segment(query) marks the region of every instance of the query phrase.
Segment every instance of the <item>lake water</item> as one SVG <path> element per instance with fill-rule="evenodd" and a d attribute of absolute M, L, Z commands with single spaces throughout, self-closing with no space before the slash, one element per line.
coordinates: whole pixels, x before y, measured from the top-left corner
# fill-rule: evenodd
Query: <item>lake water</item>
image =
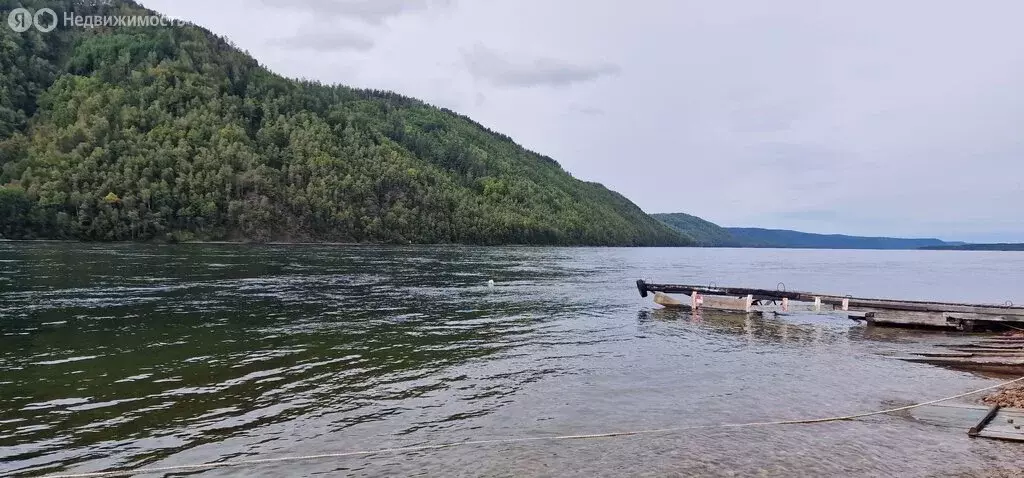
<path fill-rule="evenodd" d="M 703 317 L 663 310 L 637 295 L 635 280 L 776 288 L 899 298 L 1024 304 L 1024 254 L 977 252 L 591 248 L 175 245 L 0 243 L 0 475 L 96 471 L 124 466 L 166 466 L 513 437 L 545 436 L 840 415 L 920 402 L 998 383 L 995 379 L 885 357 L 908 342 L 943 340 L 941 334 L 880 331 L 833 317 L 750 318 L 706 313 Z M 619 476 L 624 474 L 933 476 L 977 474 L 993 467 L 1024 467 L 1024 447 L 965 436 L 967 432 L 889 415 L 849 422 L 741 429 L 717 429 L 601 439 L 468 446 L 410 453 L 325 459 L 204 471 L 202 476 L 463 475 Z"/>

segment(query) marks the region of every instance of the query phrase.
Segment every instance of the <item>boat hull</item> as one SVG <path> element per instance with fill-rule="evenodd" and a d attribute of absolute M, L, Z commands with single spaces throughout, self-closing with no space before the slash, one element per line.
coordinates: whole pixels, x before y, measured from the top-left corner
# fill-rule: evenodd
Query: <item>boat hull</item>
<path fill-rule="evenodd" d="M 659 292 L 655 292 L 653 300 L 656 304 L 668 308 L 688 310 L 692 310 L 692 307 L 690 303 L 685 303 L 669 295 Z"/>
<path fill-rule="evenodd" d="M 654 302 L 665 307 L 672 308 L 677 308 L 687 310 L 693 310 L 695 305 L 697 310 L 705 309 L 712 310 L 747 312 L 751 311 L 752 307 L 752 303 L 750 298 L 719 296 L 711 296 L 700 294 L 695 292 L 684 300 L 680 300 L 667 294 L 660 292 L 655 292 L 654 297 Z"/>

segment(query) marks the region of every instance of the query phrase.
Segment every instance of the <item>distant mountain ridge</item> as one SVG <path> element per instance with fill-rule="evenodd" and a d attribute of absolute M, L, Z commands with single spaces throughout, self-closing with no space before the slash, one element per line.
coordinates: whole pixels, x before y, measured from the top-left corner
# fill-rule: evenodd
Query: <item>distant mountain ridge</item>
<path fill-rule="evenodd" d="M 788 230 L 753 228 L 725 228 L 735 240 L 749 247 L 821 248 L 838 249 L 920 249 L 925 247 L 954 246 L 964 245 L 962 242 L 956 243 L 933 238 L 904 238 L 853 236 L 838 234 L 817 234 Z"/>
<path fill-rule="evenodd" d="M 651 216 L 692 239 L 698 245 L 708 247 L 742 247 L 789 248 L 856 249 L 897 250 L 931 248 L 958 248 L 971 246 L 961 242 L 951 242 L 933 238 L 903 238 L 856 236 L 837 234 L 820 234 L 778 229 L 750 228 L 725 228 L 696 216 L 683 213 L 662 213 Z"/>

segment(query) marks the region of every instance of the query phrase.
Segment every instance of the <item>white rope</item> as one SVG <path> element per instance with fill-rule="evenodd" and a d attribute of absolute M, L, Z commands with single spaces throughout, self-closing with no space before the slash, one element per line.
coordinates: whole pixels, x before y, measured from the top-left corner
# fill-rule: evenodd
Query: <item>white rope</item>
<path fill-rule="evenodd" d="M 660 434 L 699 429 L 732 428 L 820 423 L 838 421 L 845 421 L 907 410 L 960 398 L 1024 381 L 1022 377 L 995 385 L 952 396 L 911 405 L 876 411 L 843 416 L 810 419 L 690 426 L 629 431 L 542 437 L 524 437 L 468 441 L 439 444 L 378 449 L 370 450 L 258 459 L 134 469 L 125 469 L 97 472 L 71 474 L 51 475 L 51 478 L 98 478 L 178 471 L 191 471 L 287 462 L 305 461 L 391 453 L 401 453 L 434 450 L 459 446 L 520 443 L 525 442 L 607 438 L 625 436 L 652 434 Z"/>

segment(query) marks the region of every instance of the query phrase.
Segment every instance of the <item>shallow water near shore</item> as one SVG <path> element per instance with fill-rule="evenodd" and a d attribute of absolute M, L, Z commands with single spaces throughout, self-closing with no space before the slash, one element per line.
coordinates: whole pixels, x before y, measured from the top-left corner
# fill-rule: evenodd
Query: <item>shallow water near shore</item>
<path fill-rule="evenodd" d="M 475 440 L 561 435 L 844 415 L 930 400 L 998 383 L 991 378 L 888 358 L 911 343 L 942 343 L 944 334 L 873 329 L 849 320 L 820 316 L 766 318 L 707 313 L 698 317 L 660 309 L 637 295 L 634 280 L 795 289 L 856 296 L 1024 304 L 1024 253 L 937 251 L 837 251 L 746 249 L 669 249 L 195 244 L 167 245 L 2 242 L 0 246 L 0 475 L 95 471 L 124 466 L 162 466 L 341 452 Z M 757 428 L 719 428 L 616 438 L 465 446 L 430 451 L 324 459 L 193 472 L 207 477 L 252 474 L 269 476 L 350 475 L 616 476 L 628 474 L 920 476 L 980 474 L 989 468 L 1024 468 L 1024 446 L 966 437 L 966 431 L 935 426 L 904 416 L 878 416 L 859 421 Z"/>

